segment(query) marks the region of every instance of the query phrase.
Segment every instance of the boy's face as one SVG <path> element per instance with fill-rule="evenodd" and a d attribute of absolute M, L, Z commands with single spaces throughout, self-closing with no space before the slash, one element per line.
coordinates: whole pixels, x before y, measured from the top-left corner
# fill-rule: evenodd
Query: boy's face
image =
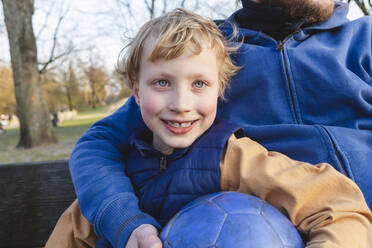
<path fill-rule="evenodd" d="M 153 147 L 166 154 L 170 154 L 174 148 L 184 148 L 190 145 L 212 125 L 216 115 L 218 95 L 219 95 L 219 80 L 218 76 L 219 68 L 219 64 L 217 60 L 215 51 L 207 48 L 203 49 L 200 54 L 194 55 L 189 51 L 174 59 L 166 60 L 162 59 L 152 62 L 148 60 L 154 47 L 154 41 L 150 38 L 145 44 L 138 79 L 134 86 L 134 94 L 137 102 L 140 108 L 143 119 L 146 124 L 153 132 Z"/>

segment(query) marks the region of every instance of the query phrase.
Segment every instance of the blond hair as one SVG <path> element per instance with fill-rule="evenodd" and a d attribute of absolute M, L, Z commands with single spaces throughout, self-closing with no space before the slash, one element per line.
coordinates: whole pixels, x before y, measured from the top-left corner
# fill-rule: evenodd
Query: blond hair
<path fill-rule="evenodd" d="M 215 50 L 217 58 L 220 62 L 219 75 L 219 95 L 223 98 L 224 91 L 229 84 L 230 79 L 237 71 L 240 68 L 232 63 L 230 55 L 238 49 L 238 46 L 233 46 L 222 34 L 215 23 L 187 10 L 178 8 L 166 14 L 151 20 L 144 24 L 134 38 L 119 54 L 117 70 L 120 74 L 124 75 L 126 81 L 132 89 L 133 82 L 138 82 L 138 77 L 144 45 L 148 37 L 155 38 L 155 46 L 148 60 L 153 62 L 159 59 L 171 60 L 180 56 L 187 50 L 191 50 L 193 54 L 197 55 L 201 53 L 206 43 L 210 44 L 210 48 Z"/>

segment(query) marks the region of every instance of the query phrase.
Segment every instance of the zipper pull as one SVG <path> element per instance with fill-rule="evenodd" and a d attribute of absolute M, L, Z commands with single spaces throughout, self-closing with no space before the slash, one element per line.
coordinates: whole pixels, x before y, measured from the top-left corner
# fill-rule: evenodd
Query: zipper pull
<path fill-rule="evenodd" d="M 163 171 L 167 169 L 167 165 L 166 156 L 161 156 L 160 159 L 160 171 Z"/>
<path fill-rule="evenodd" d="M 276 48 L 277 51 L 279 51 L 283 50 L 284 45 L 283 41 L 280 40 L 277 45 Z"/>

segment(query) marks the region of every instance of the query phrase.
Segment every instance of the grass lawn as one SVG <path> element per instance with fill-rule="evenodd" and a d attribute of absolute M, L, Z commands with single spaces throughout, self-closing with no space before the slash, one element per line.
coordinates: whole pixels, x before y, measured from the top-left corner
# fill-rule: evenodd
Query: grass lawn
<path fill-rule="evenodd" d="M 55 130 L 58 140 L 58 144 L 45 145 L 29 149 L 17 149 L 15 148 L 19 140 L 19 128 L 7 129 L 6 135 L 0 135 L 0 164 L 6 163 L 39 161 L 52 160 L 68 159 L 74 145 L 79 137 L 95 122 L 111 112 L 106 108 L 101 108 L 97 110 L 92 110 L 79 114 L 75 120 L 71 120 L 65 121 L 59 126 Z"/>

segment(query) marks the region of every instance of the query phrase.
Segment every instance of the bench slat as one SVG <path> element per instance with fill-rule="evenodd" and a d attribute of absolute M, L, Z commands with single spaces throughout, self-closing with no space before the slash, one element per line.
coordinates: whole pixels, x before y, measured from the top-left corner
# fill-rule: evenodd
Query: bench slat
<path fill-rule="evenodd" d="M 0 248 L 20 248 L 43 247 L 45 243 L 52 231 L 59 217 L 63 212 L 72 202 L 76 197 L 69 172 L 68 163 L 67 159 L 59 161 L 48 161 L 36 163 L 0 165 Z"/>

